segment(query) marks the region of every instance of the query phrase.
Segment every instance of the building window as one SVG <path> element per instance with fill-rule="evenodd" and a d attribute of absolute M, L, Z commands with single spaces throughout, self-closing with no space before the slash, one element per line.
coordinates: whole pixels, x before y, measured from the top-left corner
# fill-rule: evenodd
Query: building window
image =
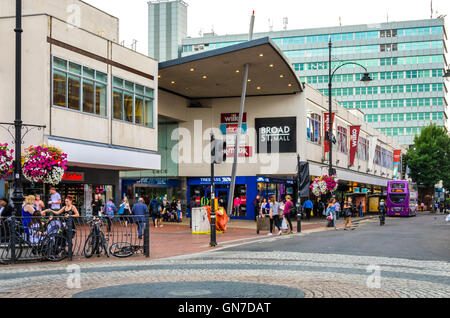
<path fill-rule="evenodd" d="M 107 104 L 106 100 L 107 82 L 107 74 L 80 65 L 57 57 L 53 57 L 53 105 L 67 108 L 73 110 L 91 114 L 95 114 L 103 117 L 107 117 Z"/>
<path fill-rule="evenodd" d="M 321 135 L 320 131 L 321 123 L 321 116 L 317 114 L 311 114 L 311 118 L 307 118 L 307 140 L 317 144 L 321 144 Z"/>
<path fill-rule="evenodd" d="M 369 146 L 369 142 L 367 139 L 360 137 L 359 138 L 357 154 L 358 158 L 361 160 L 367 161 L 368 159 Z"/>
<path fill-rule="evenodd" d="M 347 129 L 343 127 L 339 126 L 338 125 L 337 142 L 337 147 L 339 151 L 343 153 L 347 153 L 348 152 L 347 139 Z"/>
<path fill-rule="evenodd" d="M 150 88 L 116 77 L 113 77 L 113 118 L 116 119 L 148 127 L 153 128 L 153 116 L 154 118 L 153 110 L 154 90 Z"/>

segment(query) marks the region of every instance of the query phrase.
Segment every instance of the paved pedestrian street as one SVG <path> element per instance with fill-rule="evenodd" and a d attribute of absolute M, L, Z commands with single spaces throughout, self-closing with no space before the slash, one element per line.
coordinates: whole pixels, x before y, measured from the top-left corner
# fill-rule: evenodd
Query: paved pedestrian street
<path fill-rule="evenodd" d="M 54 264 L 33 264 L 0 268 L 0 297 L 45 297 L 106 298 L 110 297 L 193 298 L 225 297 L 230 298 L 381 298 L 450 298 L 450 265 L 447 247 L 449 226 L 430 215 L 422 215 L 411 219 L 388 219 L 386 226 L 381 228 L 376 219 L 363 221 L 355 231 L 331 230 L 274 237 L 236 246 L 194 254 L 154 260 L 111 260 L 92 263 Z M 387 248 L 384 257 L 383 248 L 387 241 L 402 238 L 411 242 L 397 243 L 400 247 L 410 244 L 404 251 L 417 250 L 409 259 L 399 252 L 400 257 L 393 257 L 391 248 Z M 432 252 L 434 257 L 422 253 L 428 246 L 421 241 L 424 231 L 430 235 L 430 231 L 442 240 Z M 372 250 L 365 247 L 376 233 L 379 242 L 372 242 Z M 354 254 L 350 252 L 349 241 L 353 241 Z M 307 251 L 316 245 L 316 252 Z M 332 249 L 323 249 L 327 243 Z M 442 233 L 447 233 L 447 237 L 441 237 Z M 80 275 L 77 281 L 78 266 Z"/>

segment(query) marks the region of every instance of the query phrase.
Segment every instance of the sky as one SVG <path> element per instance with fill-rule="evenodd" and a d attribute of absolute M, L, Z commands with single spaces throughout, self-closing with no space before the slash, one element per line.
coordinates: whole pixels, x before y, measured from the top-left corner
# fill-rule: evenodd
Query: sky
<path fill-rule="evenodd" d="M 269 26 L 273 25 L 273 31 L 283 30 L 283 18 L 288 17 L 288 30 L 309 28 L 339 26 L 341 20 L 341 25 L 366 24 L 421 19 L 428 19 L 431 15 L 431 0 L 315 0 L 311 1 L 301 0 L 184 0 L 188 5 L 188 36 L 198 37 L 200 32 L 209 33 L 212 29 L 218 35 L 242 33 L 248 33 L 251 13 L 255 9 L 255 32 L 264 32 L 269 31 Z M 125 40 L 125 45 L 130 47 L 133 39 L 137 40 L 137 51 L 147 55 L 147 0 L 83 0 L 119 18 L 120 22 L 120 42 Z M 433 0 L 434 17 L 443 14 L 448 14 L 450 20 L 450 0 Z"/>

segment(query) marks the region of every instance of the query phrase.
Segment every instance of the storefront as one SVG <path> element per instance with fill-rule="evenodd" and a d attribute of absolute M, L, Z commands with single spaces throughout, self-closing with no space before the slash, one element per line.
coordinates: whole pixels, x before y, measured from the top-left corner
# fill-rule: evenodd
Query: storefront
<path fill-rule="evenodd" d="M 236 177 L 235 191 L 234 196 L 230 196 L 230 191 L 231 177 L 215 177 L 215 195 L 218 200 L 218 204 L 226 209 L 228 204 L 228 200 L 233 200 L 237 197 L 239 197 L 241 204 L 237 216 L 232 216 L 232 218 L 241 219 L 254 219 L 254 211 L 253 200 L 255 199 L 257 192 L 257 177 Z M 199 178 L 188 178 L 187 182 L 188 188 L 188 206 L 190 206 L 194 201 L 196 205 L 210 205 L 211 189 L 211 177 L 201 177 Z"/>
<path fill-rule="evenodd" d="M 264 198 L 269 198 L 274 195 L 277 200 L 283 199 L 286 195 L 290 195 L 293 198 L 295 198 L 295 181 L 287 179 L 281 179 L 262 177 L 257 177 L 257 194 Z"/>
<path fill-rule="evenodd" d="M 171 201 L 174 199 L 182 199 L 181 188 L 181 183 L 179 179 L 167 178 L 142 178 L 138 179 L 124 178 L 121 180 L 122 190 L 121 198 L 126 196 L 132 204 L 136 203 L 139 198 L 142 197 L 147 205 L 150 203 L 151 199 L 155 196 L 161 200 L 166 196 Z"/>
<path fill-rule="evenodd" d="M 218 204 L 226 209 L 228 204 L 228 200 L 233 200 L 237 197 L 240 199 L 241 203 L 237 216 L 231 218 L 253 220 L 255 217 L 255 210 L 253 202 L 257 195 L 267 198 L 270 196 L 275 195 L 278 200 L 289 194 L 293 196 L 295 192 L 295 181 L 292 179 L 283 179 L 264 177 L 236 177 L 235 191 L 234 196 L 230 196 L 230 189 L 231 177 L 215 177 L 215 197 L 218 198 Z M 195 202 L 196 205 L 210 205 L 211 189 L 211 177 L 201 177 L 199 178 L 188 178 L 188 206 L 191 206 L 191 202 Z"/>
<path fill-rule="evenodd" d="M 59 184 L 54 186 L 62 198 L 62 205 L 64 205 L 64 199 L 69 195 L 73 197 L 73 202 L 82 216 L 91 215 L 91 203 L 95 194 L 100 195 L 101 199 L 104 203 L 113 198 L 116 204 L 118 203 L 119 175 L 119 171 L 73 167 L 70 167 L 65 173 L 62 180 Z M 46 205 L 50 198 L 50 191 L 51 185 L 39 183 L 32 183 L 23 179 L 23 196 L 34 195 L 40 195 L 42 200 Z M 11 180 L 5 182 L 5 188 L 7 193 L 11 196 Z"/>

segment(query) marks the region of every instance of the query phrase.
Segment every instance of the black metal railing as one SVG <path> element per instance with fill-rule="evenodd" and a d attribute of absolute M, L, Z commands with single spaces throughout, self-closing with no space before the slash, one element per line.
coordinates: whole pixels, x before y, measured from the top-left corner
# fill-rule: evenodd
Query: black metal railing
<path fill-rule="evenodd" d="M 128 216 L 111 218 L 107 217 L 71 217 L 57 216 L 35 217 L 12 217 L 0 219 L 0 264 L 12 264 L 25 261 L 60 261 L 64 259 L 72 260 L 73 259 L 97 257 L 125 257 L 140 254 L 150 258 L 149 215 L 145 216 Z"/>

